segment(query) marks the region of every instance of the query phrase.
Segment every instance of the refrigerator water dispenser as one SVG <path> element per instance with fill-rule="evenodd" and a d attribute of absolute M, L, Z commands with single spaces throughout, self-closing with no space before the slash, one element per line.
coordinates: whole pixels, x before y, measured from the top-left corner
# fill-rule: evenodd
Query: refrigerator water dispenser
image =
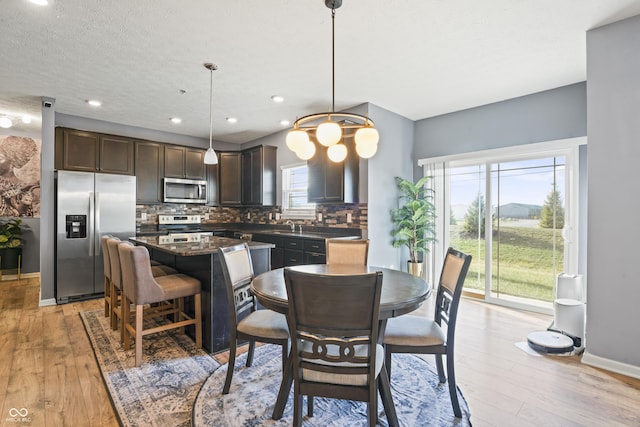
<path fill-rule="evenodd" d="M 65 219 L 66 227 L 66 238 L 69 239 L 87 238 L 87 215 L 66 215 Z"/>

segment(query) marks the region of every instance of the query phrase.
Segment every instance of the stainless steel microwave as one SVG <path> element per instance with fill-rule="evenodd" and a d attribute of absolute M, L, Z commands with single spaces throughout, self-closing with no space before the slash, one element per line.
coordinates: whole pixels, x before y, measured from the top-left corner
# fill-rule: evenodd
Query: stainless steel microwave
<path fill-rule="evenodd" d="M 164 178 L 164 202 L 171 203 L 196 203 L 205 204 L 207 201 L 207 182 L 203 180 L 197 180 L 173 178 Z"/>

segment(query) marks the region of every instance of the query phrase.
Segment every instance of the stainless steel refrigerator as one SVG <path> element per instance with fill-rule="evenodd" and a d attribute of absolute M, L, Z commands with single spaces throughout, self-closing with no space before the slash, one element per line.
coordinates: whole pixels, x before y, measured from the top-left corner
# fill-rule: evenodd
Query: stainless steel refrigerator
<path fill-rule="evenodd" d="M 68 171 L 57 171 L 55 180 L 56 198 L 56 242 L 55 246 L 56 266 L 55 295 L 58 303 L 63 303 L 102 296 L 104 292 L 104 279 L 101 237 L 105 235 L 112 235 L 124 240 L 135 235 L 136 178 L 132 176 Z"/>

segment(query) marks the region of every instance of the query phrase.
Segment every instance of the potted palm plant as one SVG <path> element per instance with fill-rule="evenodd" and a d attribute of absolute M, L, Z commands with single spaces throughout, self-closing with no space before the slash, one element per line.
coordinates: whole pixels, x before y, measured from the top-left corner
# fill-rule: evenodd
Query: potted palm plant
<path fill-rule="evenodd" d="M 396 184 L 399 191 L 399 200 L 400 204 L 398 208 L 391 210 L 391 216 L 393 224 L 392 235 L 392 245 L 397 248 L 405 246 L 409 249 L 409 259 L 407 265 L 408 272 L 413 275 L 423 277 L 423 271 L 422 254 L 429 252 L 428 243 L 435 241 L 435 206 L 433 202 L 433 190 L 424 186 L 431 177 L 425 176 L 415 182 L 399 177 L 395 177 Z"/>
<path fill-rule="evenodd" d="M 19 271 L 21 261 L 23 240 L 21 236 L 23 232 L 22 220 L 18 218 L 13 218 L 0 222 L 0 270 L 9 269 L 18 269 Z"/>

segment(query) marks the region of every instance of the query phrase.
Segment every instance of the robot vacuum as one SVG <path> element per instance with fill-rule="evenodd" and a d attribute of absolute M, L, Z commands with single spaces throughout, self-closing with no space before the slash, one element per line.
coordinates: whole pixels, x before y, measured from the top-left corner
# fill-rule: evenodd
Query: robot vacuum
<path fill-rule="evenodd" d="M 528 334 L 527 338 L 528 344 L 533 350 L 544 353 L 557 354 L 567 353 L 573 351 L 575 347 L 580 347 L 580 339 L 578 338 L 571 337 L 558 331 L 550 330 L 544 331 L 535 331 Z"/>

